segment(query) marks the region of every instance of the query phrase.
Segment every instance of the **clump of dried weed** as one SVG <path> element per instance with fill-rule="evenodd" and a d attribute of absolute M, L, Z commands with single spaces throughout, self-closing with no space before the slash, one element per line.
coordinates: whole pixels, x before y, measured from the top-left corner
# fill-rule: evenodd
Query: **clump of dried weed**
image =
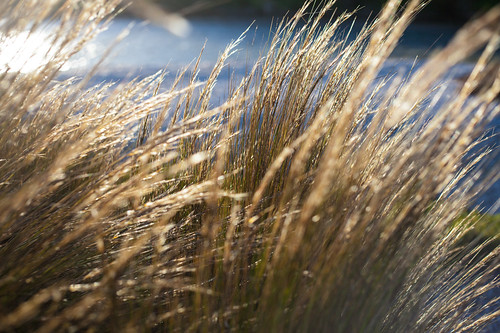
<path fill-rule="evenodd" d="M 227 47 L 207 81 L 200 84 L 195 76 L 182 86 L 183 72 L 169 89 L 160 89 L 164 73 L 117 86 L 105 85 L 87 88 L 88 79 L 55 81 L 62 64 L 101 28 L 119 1 L 33 1 L 3 1 L 0 45 L 23 30 L 34 32 L 50 20 L 57 22 L 46 64 L 27 74 L 5 69 L 0 74 L 0 330 L 32 329 L 47 332 L 75 329 L 185 330 L 356 331 L 441 331 L 478 330 L 498 316 L 495 300 L 478 307 L 477 300 L 498 285 L 497 234 L 483 243 L 463 237 L 482 215 L 462 213 L 474 194 L 474 167 L 483 156 L 463 162 L 483 127 L 499 111 L 492 102 L 500 89 L 499 79 L 470 99 L 499 41 L 500 7 L 464 27 L 449 45 L 426 62 L 410 78 L 399 84 L 376 81 L 377 74 L 422 3 L 391 0 L 372 25 L 368 23 L 352 43 L 338 37 L 337 30 L 350 14 L 323 21 L 333 3 L 327 3 L 300 25 L 309 5 L 279 25 L 267 53 L 231 92 L 226 102 L 214 108 L 209 99 L 225 62 L 239 41 Z M 437 112 L 426 102 L 436 83 L 451 67 L 486 44 L 485 50 L 464 87 Z"/>

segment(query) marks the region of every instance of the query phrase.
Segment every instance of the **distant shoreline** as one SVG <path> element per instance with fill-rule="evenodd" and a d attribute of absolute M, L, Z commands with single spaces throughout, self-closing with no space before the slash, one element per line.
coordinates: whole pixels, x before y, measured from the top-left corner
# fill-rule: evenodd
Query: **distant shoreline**
<path fill-rule="evenodd" d="M 283 6 L 275 3 L 278 1 L 270 2 L 268 1 L 260 5 L 236 4 L 235 3 L 217 6 L 211 6 L 199 9 L 189 7 L 185 8 L 162 4 L 166 8 L 176 11 L 180 14 L 190 17 L 222 17 L 226 18 L 231 17 L 251 17 L 255 18 L 270 17 L 282 17 L 288 14 L 292 14 L 298 9 L 293 7 L 288 9 Z M 445 24 L 462 25 L 473 18 L 478 16 L 479 13 L 484 12 L 493 5 L 489 4 L 458 4 L 455 2 L 446 3 L 446 1 L 442 1 L 438 3 L 432 2 L 419 13 L 415 18 L 416 22 L 428 24 Z M 334 7 L 337 14 L 357 10 L 356 16 L 364 20 L 375 17 L 381 9 L 381 5 L 374 3 L 377 1 L 371 1 L 371 4 L 367 4 L 362 1 L 345 1 L 336 4 Z"/>

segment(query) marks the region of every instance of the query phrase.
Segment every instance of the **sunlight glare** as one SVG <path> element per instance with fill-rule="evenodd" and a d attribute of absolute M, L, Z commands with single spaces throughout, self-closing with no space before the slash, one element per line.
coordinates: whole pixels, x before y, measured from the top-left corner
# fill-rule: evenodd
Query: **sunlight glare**
<path fill-rule="evenodd" d="M 48 62 L 55 60 L 58 49 L 57 44 L 54 45 L 52 32 L 48 29 L 29 33 L 29 31 L 25 31 L 7 36 L 0 33 L 0 71 L 16 72 L 25 73 L 35 72 L 46 66 Z M 85 55 L 78 54 L 65 62 L 60 71 L 67 71 L 76 67 L 84 67 L 88 65 L 87 61 L 88 57 L 96 53 L 95 46 L 90 43 L 85 47 Z"/>
<path fill-rule="evenodd" d="M 48 32 L 40 31 L 34 32 L 30 34 L 27 30 L 14 35 L 8 36 L 0 35 L 0 69 L 3 71 L 9 71 L 26 73 L 33 72 L 42 67 L 49 61 L 53 52 L 48 41 L 49 36 L 50 36 Z"/>

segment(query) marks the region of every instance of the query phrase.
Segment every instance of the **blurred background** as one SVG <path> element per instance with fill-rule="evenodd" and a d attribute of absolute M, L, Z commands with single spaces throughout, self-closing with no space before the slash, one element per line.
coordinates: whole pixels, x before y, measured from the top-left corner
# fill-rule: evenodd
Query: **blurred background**
<path fill-rule="evenodd" d="M 287 11 L 292 11 L 298 9 L 304 2 L 304 0 L 214 0 L 210 1 L 196 0 L 185 0 L 181 1 L 163 0 L 155 0 L 155 2 L 171 10 L 176 11 L 190 15 L 224 15 L 228 14 L 237 15 L 281 15 Z M 499 0 L 432 0 L 417 18 L 418 21 L 425 22 L 439 22 L 461 24 L 472 18 L 479 13 L 485 11 L 499 3 Z M 336 5 L 339 11 L 359 9 L 359 16 L 366 17 L 373 13 L 377 13 L 381 8 L 386 0 L 337 0 Z"/>

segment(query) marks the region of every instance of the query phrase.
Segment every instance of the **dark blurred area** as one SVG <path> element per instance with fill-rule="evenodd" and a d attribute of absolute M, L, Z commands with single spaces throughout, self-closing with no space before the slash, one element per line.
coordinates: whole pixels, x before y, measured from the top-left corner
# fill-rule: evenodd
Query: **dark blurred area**
<path fill-rule="evenodd" d="M 198 16 L 209 15 L 237 16 L 282 15 L 287 12 L 292 12 L 298 9 L 304 2 L 304 0 L 189 0 L 177 1 L 169 0 L 155 0 L 167 9 L 179 12 L 186 15 L 194 15 Z M 454 23 L 459 24 L 471 19 L 481 13 L 498 4 L 499 0 L 432 0 L 422 11 L 417 17 L 417 21 L 437 23 Z M 358 17 L 365 17 L 372 16 L 379 12 L 385 2 L 384 0 L 338 0 L 335 5 L 338 11 L 351 11 L 358 8 Z M 322 1 L 316 1 L 317 5 Z"/>

